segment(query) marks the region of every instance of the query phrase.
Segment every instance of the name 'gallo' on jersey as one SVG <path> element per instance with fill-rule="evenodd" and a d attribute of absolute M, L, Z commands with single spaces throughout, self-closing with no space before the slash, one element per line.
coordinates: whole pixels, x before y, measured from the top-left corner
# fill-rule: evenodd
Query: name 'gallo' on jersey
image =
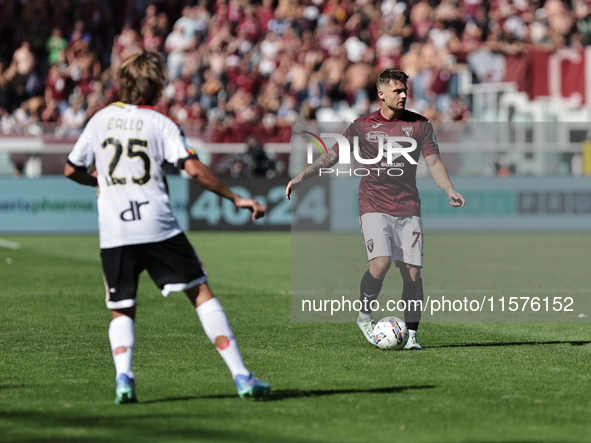
<path fill-rule="evenodd" d="M 438 146 L 431 123 L 425 117 L 407 110 L 403 110 L 401 118 L 387 121 L 381 114 L 380 109 L 372 113 L 357 119 L 348 128 L 344 135 L 348 140 L 353 150 L 355 137 L 359 146 L 359 156 L 363 159 L 377 159 L 374 164 L 363 165 L 370 173 L 362 177 L 359 187 L 359 207 L 360 215 L 373 212 L 384 213 L 396 216 L 420 216 L 420 202 L 418 190 L 416 184 L 416 171 L 419 158 L 422 152 L 424 158 L 433 154 L 439 154 Z M 385 148 L 382 158 L 378 159 L 379 147 L 379 139 L 387 137 L 406 137 L 414 139 L 418 145 L 415 150 L 404 155 L 393 156 L 392 163 L 388 163 Z M 334 149 L 338 151 L 338 143 Z M 412 163 L 407 157 L 414 159 Z"/>
<path fill-rule="evenodd" d="M 197 158 L 193 150 L 188 147 L 181 129 L 174 121 L 150 107 L 125 104 L 117 102 L 99 111 L 88 123 L 67 159 L 75 168 L 89 168 L 94 163 L 96 167 L 99 190 L 97 203 L 99 215 L 100 248 L 111 248 L 126 245 L 163 241 L 180 233 L 181 229 L 172 213 L 168 192 L 162 165 L 166 161 L 177 166 L 189 158 Z"/>

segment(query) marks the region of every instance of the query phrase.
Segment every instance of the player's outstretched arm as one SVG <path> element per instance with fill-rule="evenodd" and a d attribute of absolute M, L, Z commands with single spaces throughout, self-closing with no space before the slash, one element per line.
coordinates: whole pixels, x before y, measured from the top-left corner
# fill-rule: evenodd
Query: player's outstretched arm
<path fill-rule="evenodd" d="M 65 177 L 69 178 L 77 183 L 88 186 L 96 187 L 97 185 L 96 170 L 94 170 L 92 174 L 87 172 L 86 170 L 78 169 L 73 166 L 67 162 L 64 168 L 64 173 Z"/>
<path fill-rule="evenodd" d="M 266 207 L 255 200 L 243 198 L 233 192 L 214 175 L 209 168 L 198 160 L 191 159 L 184 162 L 184 169 L 192 179 L 205 189 L 215 193 L 220 196 L 228 199 L 234 203 L 236 207 L 249 209 L 252 213 L 252 220 L 259 219 L 265 215 Z"/>
<path fill-rule="evenodd" d="M 308 166 L 305 170 L 289 182 L 286 188 L 286 197 L 289 201 L 292 191 L 294 190 L 305 180 L 318 175 L 318 171 L 322 168 L 329 168 L 333 166 L 337 163 L 339 156 L 338 152 L 332 149 L 326 153 L 321 155 L 313 164 Z"/>
<path fill-rule="evenodd" d="M 454 207 L 464 207 L 466 202 L 465 198 L 458 192 L 454 188 L 444 164 L 436 153 L 425 157 L 425 161 L 429 169 L 431 175 L 435 182 L 450 198 L 450 205 Z"/>

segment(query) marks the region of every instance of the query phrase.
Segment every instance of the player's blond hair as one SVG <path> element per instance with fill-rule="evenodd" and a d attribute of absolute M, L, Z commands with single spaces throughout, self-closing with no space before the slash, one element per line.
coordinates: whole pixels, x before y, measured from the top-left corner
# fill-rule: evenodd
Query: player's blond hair
<path fill-rule="evenodd" d="M 141 51 L 131 57 L 122 64 L 118 71 L 118 77 L 120 85 L 120 89 L 119 93 L 121 101 L 125 103 L 137 105 L 153 105 L 160 99 L 167 77 L 167 70 L 163 58 L 157 53 L 145 51 Z"/>

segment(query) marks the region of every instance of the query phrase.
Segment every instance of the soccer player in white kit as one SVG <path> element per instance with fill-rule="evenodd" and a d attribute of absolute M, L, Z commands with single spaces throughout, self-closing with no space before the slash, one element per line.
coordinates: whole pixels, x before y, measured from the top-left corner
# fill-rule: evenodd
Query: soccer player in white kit
<path fill-rule="evenodd" d="M 439 156 L 438 146 L 431 123 L 423 116 L 405 109 L 408 77 L 404 72 L 388 68 L 380 74 L 377 81 L 378 96 L 382 103 L 380 109 L 357 119 L 344 134 L 353 149 L 354 139 L 358 140 L 360 150 L 359 154 L 362 159 L 376 159 L 365 166 L 374 173 L 362 177 L 359 187 L 360 226 L 370 267 L 361 279 L 360 296 L 363 306 L 358 315 L 357 324 L 369 342 L 375 344 L 373 330 L 375 325 L 369 305 L 379 296 L 383 281 L 393 261 L 398 266 L 403 282 L 402 298 L 406 305 L 405 318 L 409 331 L 409 339 L 404 349 L 411 350 L 423 350 L 416 338 L 423 300 L 423 288 L 421 274 L 423 263 L 423 236 L 419 194 L 416 185 L 417 164 L 421 153 L 436 184 L 448 195 L 452 207 L 463 207 L 466 199 L 453 186 L 446 169 Z M 416 149 L 406 156 L 399 156 L 394 160 L 395 164 L 384 163 L 384 158 L 378 156 L 379 137 L 411 137 L 421 149 Z M 320 168 L 329 168 L 337 163 L 339 156 L 339 148 L 337 144 L 333 149 L 322 155 L 289 183 L 286 189 L 286 198 L 305 180 L 318 175 Z M 395 166 L 393 176 L 384 171 Z M 382 174 L 375 173 L 381 168 Z"/>
<path fill-rule="evenodd" d="M 253 220 L 265 216 L 265 207 L 254 200 L 243 198 L 234 193 L 213 175 L 187 144 L 180 128 L 173 120 L 150 107 L 160 98 L 168 73 L 162 57 L 150 52 L 140 52 L 125 62 L 118 71 L 121 101 L 104 108 L 91 118 L 69 156 L 64 172 L 66 177 L 80 184 L 98 187 L 99 236 L 107 306 L 113 313 L 108 333 L 116 372 L 116 404 L 137 402 L 132 362 L 135 340 L 134 325 L 138 277 L 146 269 L 165 297 L 174 292 L 184 291 L 194 306 L 206 334 L 215 346 L 229 368 L 241 397 L 261 397 L 270 394 L 270 386 L 255 378 L 245 367 L 235 338 L 223 308 L 213 295 L 207 283 L 208 277 L 198 257 L 172 213 L 163 165 L 168 162 L 184 169 L 190 177 L 206 189 L 232 201 L 236 207 L 251 210 Z M 93 174 L 87 172 L 93 164 L 97 168 Z"/>

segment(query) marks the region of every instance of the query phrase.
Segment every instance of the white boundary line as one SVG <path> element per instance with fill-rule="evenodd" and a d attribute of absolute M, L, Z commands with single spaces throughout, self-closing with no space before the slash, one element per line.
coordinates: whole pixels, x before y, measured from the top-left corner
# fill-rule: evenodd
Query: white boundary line
<path fill-rule="evenodd" d="M 4 248 L 8 249 L 17 250 L 21 248 L 21 246 L 19 243 L 6 240 L 2 239 L 0 239 L 0 248 Z"/>

